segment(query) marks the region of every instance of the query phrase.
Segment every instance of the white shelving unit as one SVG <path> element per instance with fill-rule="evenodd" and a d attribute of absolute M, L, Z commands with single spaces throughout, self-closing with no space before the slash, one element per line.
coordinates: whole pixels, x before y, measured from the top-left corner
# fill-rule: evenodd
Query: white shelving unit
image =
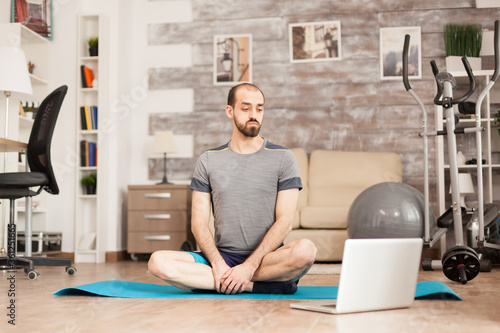
<path fill-rule="evenodd" d="M 30 75 L 33 92 L 32 96 L 27 97 L 22 101 L 34 102 L 39 105 L 50 92 L 49 85 L 50 41 L 36 33 L 30 29 L 19 23 L 5 23 L 0 25 L 0 46 L 11 46 L 20 48 L 24 51 L 27 61 L 35 64 L 33 74 Z M 9 138 L 23 142 L 28 142 L 33 124 L 33 119 L 21 116 L 19 113 L 19 101 L 13 93 L 10 100 L 9 113 Z M 45 231 L 46 223 L 46 208 L 47 193 L 42 193 L 32 199 L 32 231 Z M 22 171 L 26 170 L 25 163 L 19 162 L 19 153 L 8 153 L 0 158 L 1 169 L 7 171 Z M 17 199 L 17 231 L 25 231 L 25 200 Z M 8 218 L 8 208 L 2 213 Z M 4 99 L 2 95 L 1 105 L 3 111 Z M 1 126 L 3 134 L 4 123 L 2 121 Z M 8 203 L 1 205 L 4 207 L 8 207 Z"/>
<path fill-rule="evenodd" d="M 495 115 L 500 108 L 500 86 L 495 84 L 483 101 L 481 112 L 481 123 L 485 130 L 482 135 L 482 159 L 487 161 L 482 166 L 484 197 L 485 203 L 500 202 L 500 135 L 498 131 L 500 124 L 495 124 Z M 439 216 L 451 206 L 451 197 L 449 193 L 450 183 L 448 156 L 447 149 L 445 142 L 446 138 L 439 136 L 436 141 L 437 165 L 437 191 L 439 202 Z M 476 143 L 475 134 L 463 134 L 457 136 L 457 149 L 463 153 L 468 161 L 476 158 Z M 466 195 L 466 205 L 472 207 L 477 207 L 477 165 L 459 165 L 459 173 L 471 173 L 476 190 L 476 194 Z M 477 88 L 473 96 L 478 96 L 490 80 L 494 71 L 476 71 L 475 75 Z M 461 95 L 468 88 L 469 82 L 466 72 L 450 72 L 457 80 L 458 89 L 457 96 Z M 446 121 L 443 117 L 443 111 L 441 107 L 436 107 L 436 124 L 438 131 L 446 127 Z M 456 127 L 475 127 L 475 117 L 471 119 L 461 119 Z M 472 96 L 469 100 L 474 100 Z"/>
<path fill-rule="evenodd" d="M 99 127 L 106 115 L 108 108 L 108 90 L 109 82 L 108 73 L 109 69 L 108 40 L 108 30 L 105 17 L 101 15 L 81 15 L 78 19 L 77 46 L 77 103 L 76 116 L 77 120 L 76 139 L 76 150 L 81 158 L 86 155 L 81 146 L 82 141 L 95 143 L 97 147 L 96 160 L 96 166 L 85 166 L 81 159 L 76 174 L 75 223 L 75 263 L 86 262 L 97 263 L 105 261 L 105 225 L 107 188 L 106 187 L 106 160 L 100 157 L 106 156 L 108 150 L 106 136 Z M 97 106 L 97 129 L 82 129 L 81 106 Z M 97 174 L 96 194 L 86 194 L 81 183 L 82 177 L 92 173 Z M 92 69 L 95 80 L 92 87 L 83 88 L 81 69 L 82 65 Z M 99 37 L 99 52 L 97 56 L 89 56 L 88 41 L 91 37 Z"/>

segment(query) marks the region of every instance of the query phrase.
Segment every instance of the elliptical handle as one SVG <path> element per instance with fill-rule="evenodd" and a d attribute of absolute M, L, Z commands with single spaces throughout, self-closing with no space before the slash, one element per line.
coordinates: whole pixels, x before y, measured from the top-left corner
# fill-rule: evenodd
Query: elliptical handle
<path fill-rule="evenodd" d="M 495 22 L 494 39 L 494 44 L 495 64 L 495 70 L 491 80 L 492 81 L 496 82 L 497 79 L 500 73 L 500 40 L 499 42 L 500 36 L 500 20 L 496 20 Z"/>
<path fill-rule="evenodd" d="M 439 83 L 437 76 L 439 72 L 438 68 L 435 61 L 433 59 L 430 63 L 432 69 L 433 75 L 434 75 L 437 87 L 437 93 L 434 99 L 434 103 L 437 105 L 441 105 L 441 103 L 440 99 L 442 95 L 442 87 Z"/>
<path fill-rule="evenodd" d="M 472 69 L 468 61 L 466 56 L 463 56 L 462 59 L 463 64 L 466 70 L 469 80 L 470 85 L 469 87 L 469 91 L 466 93 L 461 97 L 453 100 L 451 104 L 456 104 L 461 103 L 468 99 L 474 91 L 476 86 L 475 79 Z"/>
<path fill-rule="evenodd" d="M 431 68 L 434 76 L 435 78 L 439 72 L 438 68 L 435 61 L 434 60 L 430 61 Z"/>
<path fill-rule="evenodd" d="M 410 36 L 411 35 L 407 34 L 405 36 L 403 52 L 403 59 L 402 57 L 403 63 L 403 82 L 406 90 L 408 91 L 412 89 L 409 83 L 408 76 L 408 57 L 410 40 Z"/>

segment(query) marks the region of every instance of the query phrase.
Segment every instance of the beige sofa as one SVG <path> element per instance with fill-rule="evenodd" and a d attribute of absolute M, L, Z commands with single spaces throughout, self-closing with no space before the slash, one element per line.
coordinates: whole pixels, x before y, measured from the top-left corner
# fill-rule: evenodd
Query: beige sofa
<path fill-rule="evenodd" d="M 301 148 L 292 149 L 296 157 L 304 188 L 300 191 L 298 209 L 292 231 L 286 239 L 284 243 L 303 238 L 311 239 L 318 249 L 316 261 L 328 262 L 342 260 L 344 243 L 347 238 L 347 218 L 351 203 L 365 189 L 377 183 L 391 181 L 402 182 L 402 166 L 400 158 L 396 153 L 374 152 L 356 152 L 321 150 L 312 151 L 309 159 L 305 150 Z"/>

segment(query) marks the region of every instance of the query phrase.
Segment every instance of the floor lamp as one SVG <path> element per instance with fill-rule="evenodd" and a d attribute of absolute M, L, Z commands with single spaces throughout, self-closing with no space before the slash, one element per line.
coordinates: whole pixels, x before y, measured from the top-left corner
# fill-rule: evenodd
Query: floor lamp
<path fill-rule="evenodd" d="M 0 47 L 0 91 L 3 91 L 5 95 L 5 128 L 4 137 L 8 140 L 9 124 L 9 100 L 12 92 L 27 95 L 33 95 L 31 82 L 28 70 L 28 66 L 24 52 L 20 48 L 12 47 Z M 31 230 L 26 230 L 27 241 L 26 244 L 26 253 L 31 252 Z M 5 231 L 5 203 L 2 206 L 2 231 Z M 27 208 L 27 228 L 30 229 L 31 225 L 31 219 L 30 210 Z M 4 237 L 2 237 L 2 244 L 1 251 L 5 251 Z M 25 206 L 31 205 L 31 198 L 28 198 Z M 4 173 L 6 170 L 6 160 L 4 156 Z"/>
<path fill-rule="evenodd" d="M 32 95 L 33 93 L 28 69 L 28 65 L 23 50 L 15 47 L 0 47 L 0 91 L 4 92 L 6 101 L 5 104 L 5 138 L 8 138 L 9 122 L 9 100 L 12 92 L 27 95 Z"/>
<path fill-rule="evenodd" d="M 167 181 L 167 176 L 166 157 L 167 153 L 172 153 L 176 152 L 176 148 L 174 140 L 173 131 L 162 131 L 160 132 L 155 132 L 153 148 L 153 153 L 161 153 L 164 155 L 163 159 L 163 163 L 164 171 L 163 180 L 159 184 L 172 184 Z"/>

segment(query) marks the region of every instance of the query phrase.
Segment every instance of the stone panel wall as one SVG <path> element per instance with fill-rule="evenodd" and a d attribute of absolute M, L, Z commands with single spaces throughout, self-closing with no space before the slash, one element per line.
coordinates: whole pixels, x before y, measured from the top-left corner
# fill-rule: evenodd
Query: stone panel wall
<path fill-rule="evenodd" d="M 434 109 L 432 103 L 435 87 L 429 64 L 429 60 L 436 60 L 438 67 L 444 69 L 444 56 L 443 27 L 448 22 L 482 23 L 484 28 L 492 30 L 495 18 L 500 17 L 500 9 L 476 9 L 473 0 L 371 0 L 340 1 L 328 0 L 305 1 L 301 0 L 192 0 L 193 22 L 154 24 L 148 25 L 148 41 L 150 45 L 179 44 L 191 43 L 193 52 L 193 66 L 181 68 L 150 68 L 149 73 L 149 89 L 194 89 L 194 113 L 150 113 L 149 126 L 150 135 L 158 130 L 174 130 L 176 134 L 194 134 L 194 155 L 198 156 L 206 149 L 227 142 L 231 134 L 231 125 L 224 112 L 228 87 L 213 86 L 212 82 L 213 50 L 211 45 L 215 34 L 253 34 L 253 81 L 266 93 L 266 111 L 262 135 L 274 142 L 289 147 L 304 147 L 309 153 L 315 149 L 367 151 L 395 151 L 402 157 L 404 168 L 404 181 L 422 191 L 423 181 L 423 158 L 422 139 L 417 135 L 421 128 L 421 111 L 399 81 L 381 81 L 379 77 L 379 29 L 383 27 L 421 26 L 422 35 L 423 79 L 411 81 L 412 86 L 427 105 L 430 127 L 434 124 Z M 288 23 L 341 20 L 342 61 L 292 64 L 289 61 Z M 189 179 L 196 162 L 195 158 L 169 161 L 168 171 Z M 149 160 L 150 179 L 161 179 L 162 167 L 160 160 Z M 431 189 L 433 197 L 435 188 L 434 141 L 430 140 Z"/>

